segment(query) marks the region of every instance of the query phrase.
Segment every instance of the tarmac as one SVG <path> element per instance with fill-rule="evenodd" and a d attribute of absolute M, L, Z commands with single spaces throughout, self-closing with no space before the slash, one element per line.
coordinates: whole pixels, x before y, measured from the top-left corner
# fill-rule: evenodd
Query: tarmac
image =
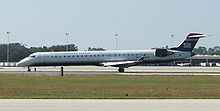
<path fill-rule="evenodd" d="M 124 73 L 119 73 L 117 70 L 119 69 L 116 67 L 108 67 L 88 66 L 65 66 L 64 69 L 64 74 L 70 75 L 79 74 L 101 74 L 120 75 L 220 75 L 220 67 L 188 67 L 170 66 L 137 66 L 126 68 Z M 0 67 L 0 74 L 49 74 L 60 75 L 60 67 L 36 67 L 32 67 L 31 70 L 33 71 L 29 72 L 28 73 L 27 68 L 19 67 Z M 36 72 L 35 69 L 35 68 L 36 68 Z"/>

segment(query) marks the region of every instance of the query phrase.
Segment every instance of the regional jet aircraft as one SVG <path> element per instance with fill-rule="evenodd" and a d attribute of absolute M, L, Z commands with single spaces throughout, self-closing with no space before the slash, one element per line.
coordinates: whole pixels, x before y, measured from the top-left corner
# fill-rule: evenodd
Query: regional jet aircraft
<path fill-rule="evenodd" d="M 159 48 L 148 50 L 128 50 L 106 51 L 76 51 L 54 52 L 40 52 L 34 53 L 27 57 L 17 63 L 17 66 L 22 67 L 41 66 L 64 66 L 85 65 L 92 65 L 108 67 L 107 66 L 119 67 L 118 71 L 120 72 L 124 72 L 124 68 L 127 68 L 133 66 L 139 65 L 145 63 L 154 63 L 169 62 L 187 58 L 192 56 L 195 55 L 192 51 L 196 44 L 200 38 L 206 37 L 207 36 L 202 34 L 196 33 L 190 33 L 186 38 L 178 47 L 174 47 L 169 49 L 163 48 Z"/>

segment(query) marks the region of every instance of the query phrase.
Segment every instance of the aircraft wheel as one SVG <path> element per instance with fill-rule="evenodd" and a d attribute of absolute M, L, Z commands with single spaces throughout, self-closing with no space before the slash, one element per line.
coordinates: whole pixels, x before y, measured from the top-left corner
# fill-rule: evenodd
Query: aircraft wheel
<path fill-rule="evenodd" d="M 118 72 L 124 72 L 124 68 L 123 67 L 119 67 Z"/>
<path fill-rule="evenodd" d="M 27 71 L 30 72 L 31 72 L 31 70 L 29 66 Z"/>

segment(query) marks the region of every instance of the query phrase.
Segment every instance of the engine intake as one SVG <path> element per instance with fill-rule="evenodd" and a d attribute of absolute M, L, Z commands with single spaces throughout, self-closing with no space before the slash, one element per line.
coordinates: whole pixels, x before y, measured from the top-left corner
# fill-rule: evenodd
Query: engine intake
<path fill-rule="evenodd" d="M 169 51 L 166 49 L 156 49 L 155 54 L 155 56 L 162 57 L 164 57 L 174 54 L 174 52 Z"/>

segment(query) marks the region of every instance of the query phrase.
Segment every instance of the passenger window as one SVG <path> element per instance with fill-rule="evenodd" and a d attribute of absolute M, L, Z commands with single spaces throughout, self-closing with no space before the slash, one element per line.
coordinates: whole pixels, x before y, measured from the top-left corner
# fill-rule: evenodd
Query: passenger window
<path fill-rule="evenodd" d="M 80 56 L 83 57 L 83 55 Z"/>

